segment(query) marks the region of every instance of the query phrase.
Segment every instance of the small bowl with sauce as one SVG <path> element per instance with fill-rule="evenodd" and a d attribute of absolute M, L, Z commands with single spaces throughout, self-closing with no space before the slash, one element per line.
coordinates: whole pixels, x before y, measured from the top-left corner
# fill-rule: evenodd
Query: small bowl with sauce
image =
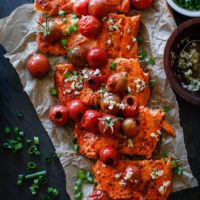
<path fill-rule="evenodd" d="M 196 105 L 200 105 L 200 18 L 195 18 L 197 19 L 192 19 L 185 22 L 177 27 L 168 40 L 165 48 L 164 55 L 164 67 L 167 77 L 170 82 L 171 86 L 178 95 L 183 99 L 191 103 Z"/>
<path fill-rule="evenodd" d="M 179 13 L 186 16 L 191 17 L 200 17 L 200 3 L 196 1 L 196 2 L 185 0 L 167 0 L 168 4 L 175 10 Z"/>

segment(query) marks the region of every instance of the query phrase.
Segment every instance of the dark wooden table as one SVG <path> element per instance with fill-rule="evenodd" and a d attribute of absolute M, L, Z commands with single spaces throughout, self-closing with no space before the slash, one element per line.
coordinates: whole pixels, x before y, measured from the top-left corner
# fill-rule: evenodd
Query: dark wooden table
<path fill-rule="evenodd" d="M 38 133 L 42 138 L 45 147 L 42 147 L 42 151 L 47 153 L 54 151 L 52 144 L 48 137 L 44 136 L 45 132 L 27 95 L 22 91 L 22 87 L 17 74 L 7 60 L 2 57 L 5 52 L 1 46 L 0 48 L 0 124 L 0 129 L 7 124 L 14 125 L 19 125 L 31 134 Z M 185 141 L 188 154 L 188 158 L 194 175 L 200 183 L 200 107 L 194 106 L 181 99 L 177 96 L 178 104 L 179 102 L 181 123 L 184 130 Z M 35 199 L 39 200 L 39 197 L 33 198 L 27 190 L 18 190 L 13 177 L 16 177 L 16 174 L 19 169 L 24 170 L 20 163 L 28 159 L 25 155 L 21 154 L 16 161 L 16 157 L 4 152 L 0 148 L 0 200 L 30 200 Z M 42 163 L 40 167 L 47 167 L 50 173 L 50 183 L 60 188 L 61 194 L 60 199 L 67 200 L 68 198 L 65 192 L 65 181 L 63 171 L 59 162 L 57 162 L 52 166 L 46 166 Z M 25 3 L 32 3 L 34 0 L 0 0 L 0 18 L 7 16 L 17 7 Z M 200 187 L 175 193 L 170 196 L 170 200 L 200 200 Z M 14 111 L 21 108 L 27 111 L 27 116 L 26 120 L 22 122 L 15 117 Z M 174 17 L 178 25 L 189 18 L 174 12 Z M 3 140 L 2 134 L 0 132 L 0 141 Z"/>

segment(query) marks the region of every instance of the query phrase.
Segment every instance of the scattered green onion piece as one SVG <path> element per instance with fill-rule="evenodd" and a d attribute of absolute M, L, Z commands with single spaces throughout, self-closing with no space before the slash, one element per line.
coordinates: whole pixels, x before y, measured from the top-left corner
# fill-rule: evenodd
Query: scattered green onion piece
<path fill-rule="evenodd" d="M 62 10 L 59 10 L 58 15 L 62 17 L 65 17 L 66 16 L 66 12 Z"/>
<path fill-rule="evenodd" d="M 23 146 L 21 142 L 17 143 L 16 143 L 13 148 L 13 151 L 16 152 L 21 149 L 22 149 Z"/>
<path fill-rule="evenodd" d="M 34 189 L 39 189 L 39 180 L 38 179 L 34 179 L 33 182 L 32 187 L 34 187 Z"/>
<path fill-rule="evenodd" d="M 176 160 L 172 160 L 172 168 L 178 167 L 177 166 L 177 164 Z"/>
<path fill-rule="evenodd" d="M 72 13 L 72 15 L 71 13 L 72 19 L 78 19 L 78 16 L 76 14 Z"/>
<path fill-rule="evenodd" d="M 38 150 L 33 153 L 37 156 L 41 155 L 40 154 L 40 150 L 39 152 Z"/>
<path fill-rule="evenodd" d="M 47 177 L 45 176 L 39 176 L 39 182 L 42 184 L 46 184 L 48 181 Z"/>
<path fill-rule="evenodd" d="M 57 89 L 55 88 L 50 88 L 50 94 L 53 96 L 57 96 Z"/>
<path fill-rule="evenodd" d="M 40 141 L 39 143 L 39 137 L 34 136 L 36 137 L 33 138 L 34 142 L 35 145 L 39 145 Z"/>
<path fill-rule="evenodd" d="M 28 162 L 27 166 L 27 170 L 32 171 L 35 169 L 36 169 L 37 166 L 35 162 L 29 161 L 31 162 Z"/>
<path fill-rule="evenodd" d="M 76 193 L 74 197 L 75 199 L 76 200 L 81 200 L 83 198 L 83 194 L 80 190 L 80 192 Z"/>
<path fill-rule="evenodd" d="M 20 131 L 19 127 L 15 127 L 14 130 L 14 134 L 17 135 L 18 135 Z"/>
<path fill-rule="evenodd" d="M 138 36 L 137 38 L 137 42 L 140 43 L 144 42 L 143 41 L 143 38 L 142 38 Z"/>
<path fill-rule="evenodd" d="M 84 171 L 83 170 L 79 170 L 77 174 L 78 177 L 81 181 L 86 179 L 86 175 Z"/>
<path fill-rule="evenodd" d="M 59 194 L 59 193 L 58 189 L 57 189 L 53 187 L 48 187 L 47 189 L 47 193 L 52 194 L 54 196 L 58 196 Z"/>
<path fill-rule="evenodd" d="M 168 113 L 170 110 L 171 109 L 167 106 L 164 106 L 163 109 L 165 113 Z"/>
<path fill-rule="evenodd" d="M 50 200 L 50 197 L 47 195 L 43 195 L 42 198 L 42 200 Z"/>
<path fill-rule="evenodd" d="M 141 61 L 144 61 L 147 57 L 148 56 L 147 51 L 143 51 L 139 52 L 139 57 Z"/>
<path fill-rule="evenodd" d="M 90 174 L 92 173 L 88 171 L 87 173 L 86 171 L 86 181 L 89 183 L 93 183 L 94 179 L 92 174 Z"/>
<path fill-rule="evenodd" d="M 32 141 L 33 140 L 28 139 L 27 138 L 26 143 L 30 144 Z"/>
<path fill-rule="evenodd" d="M 73 148 L 76 153 L 80 152 L 79 151 L 79 146 L 76 139 L 74 139 L 73 142 Z"/>
<path fill-rule="evenodd" d="M 70 71 L 67 71 L 64 76 L 65 79 L 67 79 L 71 77 L 72 75 Z"/>
<path fill-rule="evenodd" d="M 30 155 L 34 154 L 37 150 L 37 146 L 36 145 L 32 145 L 28 150 L 28 152 Z"/>
<path fill-rule="evenodd" d="M 24 176 L 21 174 L 19 174 L 18 177 L 17 181 L 17 185 L 22 185 L 23 183 Z"/>
<path fill-rule="evenodd" d="M 28 190 L 30 190 L 32 195 L 36 195 L 36 191 L 34 187 L 32 186 L 28 188 L 30 189 Z"/>
<path fill-rule="evenodd" d="M 111 71 L 112 70 L 115 70 L 117 65 L 115 62 L 112 62 L 110 66 Z"/>
<path fill-rule="evenodd" d="M 21 111 L 17 111 L 17 116 L 19 119 L 23 119 L 24 117 L 24 113 Z"/>
<path fill-rule="evenodd" d="M 72 33 L 76 33 L 78 30 L 78 24 L 77 23 L 73 25 L 68 27 L 68 31 L 67 29 L 68 34 Z"/>
<path fill-rule="evenodd" d="M 3 132 L 5 135 L 9 135 L 7 134 L 11 133 L 11 129 L 9 127 L 5 127 L 3 130 Z"/>
<path fill-rule="evenodd" d="M 81 186 L 82 182 L 79 178 L 75 183 L 75 185 L 80 186 Z"/>
<path fill-rule="evenodd" d="M 155 60 L 153 58 L 149 58 L 148 63 L 149 64 L 153 66 L 154 64 L 155 66 Z"/>
<path fill-rule="evenodd" d="M 79 74 L 78 71 L 73 71 L 73 74 L 76 76 Z"/>
<path fill-rule="evenodd" d="M 67 39 L 62 39 L 60 42 L 63 47 L 66 47 L 67 45 L 67 41 L 68 43 Z"/>
<path fill-rule="evenodd" d="M 47 173 L 44 169 L 44 171 L 37 172 L 32 174 L 27 175 L 26 174 L 25 179 L 29 180 L 27 179 L 32 179 L 37 178 L 42 176 L 46 176 L 47 174 Z"/>
<path fill-rule="evenodd" d="M 153 79 L 149 80 L 148 84 L 150 88 L 153 88 L 154 87 L 156 83 L 156 79 Z"/>
<path fill-rule="evenodd" d="M 73 189 L 74 193 L 77 192 L 81 191 L 81 185 L 79 185 L 75 184 Z"/>
<path fill-rule="evenodd" d="M 17 134 L 21 137 L 23 137 L 24 136 L 24 132 L 23 131 L 19 131 L 19 134 Z"/>

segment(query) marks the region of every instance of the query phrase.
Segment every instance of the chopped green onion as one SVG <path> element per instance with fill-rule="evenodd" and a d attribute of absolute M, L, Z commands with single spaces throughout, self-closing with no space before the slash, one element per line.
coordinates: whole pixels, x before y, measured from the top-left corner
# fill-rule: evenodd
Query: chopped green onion
<path fill-rule="evenodd" d="M 59 10 L 58 15 L 62 17 L 65 17 L 66 16 L 66 12 L 62 10 Z"/>
<path fill-rule="evenodd" d="M 140 53 L 139 51 L 139 56 L 140 60 L 144 61 L 147 57 L 148 56 L 147 51 L 141 51 Z"/>
<path fill-rule="evenodd" d="M 183 167 L 181 167 L 181 166 L 177 164 L 176 160 L 172 160 L 172 170 L 173 174 L 175 174 L 179 176 L 181 176 L 183 173 Z"/>
<path fill-rule="evenodd" d="M 69 34 L 72 33 L 76 33 L 78 30 L 78 24 L 77 23 L 71 26 L 69 26 L 67 31 Z"/>
<path fill-rule="evenodd" d="M 81 200 L 83 197 L 83 193 L 81 192 L 77 192 L 79 193 L 76 193 L 74 197 L 75 199 L 76 200 Z"/>
<path fill-rule="evenodd" d="M 78 179 L 75 184 L 75 185 L 80 186 L 81 186 L 82 182 L 80 179 Z"/>
<path fill-rule="evenodd" d="M 19 131 L 18 135 L 21 137 L 25 136 L 24 135 L 24 132 L 23 131 Z"/>
<path fill-rule="evenodd" d="M 42 200 L 50 200 L 50 197 L 47 195 L 43 195 L 42 198 Z"/>
<path fill-rule="evenodd" d="M 56 197 L 57 195 L 58 197 L 59 193 L 58 189 L 57 189 L 53 187 L 48 187 L 47 192 L 47 193 L 51 194 Z"/>
<path fill-rule="evenodd" d="M 36 145 L 32 145 L 28 150 L 28 152 L 30 155 L 35 154 L 35 153 L 37 150 L 37 146 Z"/>
<path fill-rule="evenodd" d="M 117 65 L 115 62 L 112 62 L 110 66 L 111 71 L 112 70 L 115 70 Z"/>
<path fill-rule="evenodd" d="M 70 71 L 67 71 L 64 76 L 65 79 L 67 79 L 71 77 L 72 75 Z"/>
<path fill-rule="evenodd" d="M 167 106 L 164 106 L 163 109 L 165 113 L 168 113 L 170 110 L 171 109 Z"/>
<path fill-rule="evenodd" d="M 148 63 L 148 64 L 153 65 L 155 65 L 155 60 L 153 58 L 149 58 Z"/>
<path fill-rule="evenodd" d="M 35 162 L 30 161 L 29 163 L 28 161 L 27 168 L 28 171 L 34 171 L 32 170 L 36 169 L 36 167 L 37 167 Z"/>
<path fill-rule="evenodd" d="M 148 84 L 150 88 L 153 88 L 154 87 L 156 83 L 156 79 L 152 79 L 148 81 L 150 82 Z"/>
<path fill-rule="evenodd" d="M 48 173 L 44 170 L 45 171 L 42 171 L 31 174 L 25 176 L 25 179 L 32 179 L 37 178 L 41 176 L 46 176 L 47 174 Z"/>
<path fill-rule="evenodd" d="M 34 142 L 35 145 L 39 145 L 40 141 L 39 143 L 39 137 L 34 136 L 36 137 L 33 138 Z"/>
<path fill-rule="evenodd" d="M 74 145 L 73 143 L 73 148 L 76 153 L 80 152 L 79 151 L 79 146 L 76 142 Z"/>
<path fill-rule="evenodd" d="M 19 119 L 23 119 L 24 117 L 24 113 L 21 111 L 17 111 L 17 116 Z"/>
<path fill-rule="evenodd" d="M 17 185 L 22 185 L 23 184 L 23 180 L 24 176 L 21 174 L 19 174 L 18 177 L 17 181 Z"/>
<path fill-rule="evenodd" d="M 78 19 L 78 16 L 76 14 L 72 13 L 72 15 L 71 13 L 72 19 Z"/>
<path fill-rule="evenodd" d="M 39 176 L 39 182 L 42 184 L 46 184 L 48 181 L 47 177 L 45 176 Z"/>
<path fill-rule="evenodd" d="M 28 143 L 28 144 L 32 142 L 32 140 L 28 139 L 27 138 L 26 143 Z"/>
<path fill-rule="evenodd" d="M 76 76 L 79 74 L 78 71 L 73 71 L 73 74 Z"/>
<path fill-rule="evenodd" d="M 5 135 L 9 135 L 7 134 L 11 133 L 11 129 L 9 127 L 5 127 L 3 130 L 3 132 Z"/>
<path fill-rule="evenodd" d="M 86 175 L 84 171 L 83 170 L 79 170 L 77 174 L 79 179 L 82 180 L 86 179 Z"/>
<path fill-rule="evenodd" d="M 55 88 L 50 88 L 50 94 L 53 96 L 57 96 L 57 89 Z"/>
<path fill-rule="evenodd" d="M 178 167 L 177 166 L 177 164 L 176 160 L 172 160 L 172 168 Z"/>
<path fill-rule="evenodd" d="M 137 42 L 140 43 L 144 42 L 143 41 L 143 38 L 142 38 L 138 36 L 137 38 Z"/>
<path fill-rule="evenodd" d="M 17 136 L 18 135 L 20 131 L 19 127 L 15 127 L 14 130 L 14 134 Z"/>
<path fill-rule="evenodd" d="M 40 154 L 40 151 L 35 151 L 34 155 L 35 154 L 37 156 L 41 155 Z"/>
<path fill-rule="evenodd" d="M 32 187 L 36 188 L 34 189 L 39 189 L 39 179 L 34 179 L 33 182 Z"/>
<path fill-rule="evenodd" d="M 74 193 L 77 192 L 81 191 L 81 185 L 79 185 L 75 184 L 73 189 Z"/>
<path fill-rule="evenodd" d="M 67 41 L 68 43 L 67 39 L 62 39 L 60 42 L 63 47 L 66 47 L 67 45 Z"/>
<path fill-rule="evenodd" d="M 90 174 L 92 173 L 88 171 L 87 173 L 86 171 L 86 181 L 89 183 L 93 183 L 94 179 L 92 174 Z"/>
<path fill-rule="evenodd" d="M 36 195 L 36 191 L 34 187 L 32 186 L 30 187 L 29 188 L 30 192 L 31 190 L 32 195 Z"/>
<path fill-rule="evenodd" d="M 21 149 L 22 149 L 23 146 L 21 142 L 17 143 L 16 143 L 13 148 L 14 152 L 16 152 Z"/>

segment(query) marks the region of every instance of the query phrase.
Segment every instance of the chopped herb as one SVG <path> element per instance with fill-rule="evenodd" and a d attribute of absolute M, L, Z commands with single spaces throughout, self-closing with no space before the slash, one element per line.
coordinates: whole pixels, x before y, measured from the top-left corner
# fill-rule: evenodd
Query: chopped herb
<path fill-rule="evenodd" d="M 19 127 L 15 127 L 14 130 L 13 130 L 15 135 L 17 136 L 18 135 L 20 131 Z"/>
<path fill-rule="evenodd" d="M 30 162 L 27 163 L 27 169 L 28 171 L 32 171 L 36 169 L 36 167 L 37 167 L 35 162 L 30 161 Z"/>
<path fill-rule="evenodd" d="M 30 144 L 32 141 L 33 140 L 27 139 L 26 142 L 28 144 Z"/>
<path fill-rule="evenodd" d="M 36 191 L 34 187 L 32 186 L 28 188 L 30 189 L 28 190 L 30 190 L 32 195 L 36 195 Z"/>
<path fill-rule="evenodd" d="M 146 52 L 148 51 L 142 51 L 140 52 L 139 53 L 139 58 L 141 62 L 146 62 L 150 65 L 155 65 L 155 60 L 153 58 L 149 57 L 148 53 Z"/>
<path fill-rule="evenodd" d="M 79 146 L 76 139 L 74 139 L 73 142 L 73 148 L 76 153 L 80 152 L 79 151 Z"/>
<path fill-rule="evenodd" d="M 75 199 L 76 200 L 81 200 L 83 197 L 83 193 L 81 192 L 77 192 L 79 193 L 76 193 L 74 197 Z"/>
<path fill-rule="evenodd" d="M 48 187 L 47 192 L 47 193 L 51 194 L 56 197 L 60 195 L 58 194 L 61 192 L 57 191 L 59 190 L 53 187 Z"/>
<path fill-rule="evenodd" d="M 34 139 L 34 144 L 37 145 L 39 145 L 40 141 L 39 143 L 39 137 L 34 136 L 33 141 Z"/>
<path fill-rule="evenodd" d="M 73 73 L 76 77 L 78 75 L 78 71 L 74 71 Z"/>
<path fill-rule="evenodd" d="M 174 159 L 172 162 L 172 170 L 173 174 L 175 174 L 179 176 L 183 175 L 183 167 L 177 164 L 177 163 Z"/>
<path fill-rule="evenodd" d="M 60 10 L 59 9 L 58 15 L 61 17 L 65 17 L 66 15 L 66 11 Z"/>
<path fill-rule="evenodd" d="M 148 64 L 153 65 L 155 65 L 155 60 L 153 58 L 149 58 L 148 63 Z"/>
<path fill-rule="evenodd" d="M 17 180 L 17 185 L 22 185 L 23 183 L 24 176 L 21 174 L 19 174 Z"/>
<path fill-rule="evenodd" d="M 112 70 L 115 70 L 117 65 L 115 62 L 112 62 L 110 66 L 111 71 Z"/>
<path fill-rule="evenodd" d="M 55 88 L 50 88 L 50 94 L 53 96 L 57 96 L 57 89 Z"/>
<path fill-rule="evenodd" d="M 148 81 L 150 82 L 148 84 L 150 88 L 153 88 L 154 87 L 156 83 L 156 79 L 152 79 Z"/>
<path fill-rule="evenodd" d="M 143 41 L 143 38 L 142 38 L 138 36 L 137 38 L 137 42 L 140 43 L 144 42 Z"/>
<path fill-rule="evenodd" d="M 64 76 L 65 79 L 67 79 L 71 77 L 72 75 L 70 71 L 67 71 Z"/>
<path fill-rule="evenodd" d="M 167 106 L 164 106 L 163 109 L 165 113 L 168 113 L 170 110 L 171 109 Z"/>
<path fill-rule="evenodd" d="M 78 19 L 78 16 L 77 15 L 73 13 L 72 15 L 71 13 L 72 19 Z"/>
<path fill-rule="evenodd" d="M 42 198 L 42 200 L 50 200 L 50 197 L 47 195 L 43 195 Z"/>
<path fill-rule="evenodd" d="M 9 127 L 5 127 L 3 130 L 3 132 L 5 135 L 9 135 L 7 134 L 11 133 L 11 129 Z"/>
<path fill-rule="evenodd" d="M 67 39 L 62 39 L 60 42 L 63 47 L 66 47 L 67 45 L 67 41 L 68 43 Z"/>
<path fill-rule="evenodd" d="M 26 175 L 25 178 L 26 180 L 31 179 L 32 179 L 40 177 L 48 175 L 46 174 L 48 173 L 44 170 L 45 171 L 40 171 L 32 174 Z"/>
<path fill-rule="evenodd" d="M 143 52 L 139 52 L 139 56 L 140 60 L 144 61 L 147 57 L 148 56 L 147 51 L 141 51 Z"/>

